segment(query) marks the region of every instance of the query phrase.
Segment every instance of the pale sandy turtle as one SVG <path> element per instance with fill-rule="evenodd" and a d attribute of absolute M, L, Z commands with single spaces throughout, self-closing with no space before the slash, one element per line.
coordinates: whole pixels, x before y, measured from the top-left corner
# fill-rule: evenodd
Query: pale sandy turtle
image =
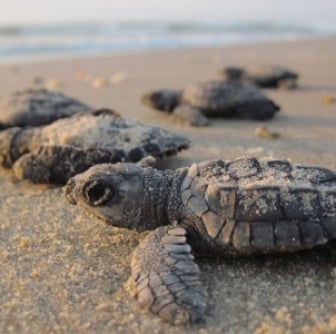
<path fill-rule="evenodd" d="M 151 156 L 160 158 L 172 155 L 189 146 L 189 140 L 185 137 L 163 129 L 145 124 L 137 121 L 123 118 L 113 110 L 102 109 L 96 111 L 76 114 L 69 118 L 57 120 L 50 125 L 26 128 L 15 127 L 0 132 L 0 164 L 7 168 L 11 168 L 18 179 L 27 179 L 35 183 L 50 183 L 61 184 L 66 182 L 68 178 L 98 163 L 109 162 L 113 163 L 120 161 L 136 162 L 147 156 Z"/>
<path fill-rule="evenodd" d="M 0 102 L 0 129 L 18 126 L 20 127 L 31 126 L 36 126 L 50 123 L 58 119 L 68 117 L 79 112 L 91 111 L 93 108 L 86 104 L 81 102 L 78 100 L 58 92 L 44 89 L 25 89 L 27 90 L 17 91 L 4 98 Z"/>
<path fill-rule="evenodd" d="M 182 119 L 191 125 L 198 126 L 203 126 L 208 124 L 208 117 L 238 118 L 262 120 L 267 120 L 273 117 L 280 108 L 275 103 L 269 99 L 256 87 L 252 85 L 238 82 L 211 81 L 187 85 L 182 91 L 176 90 L 158 90 L 143 95 L 142 102 L 146 105 L 154 109 L 171 113 L 176 117 Z"/>
<path fill-rule="evenodd" d="M 69 180 L 65 189 L 66 197 L 71 204 L 76 204 L 92 215 L 111 225 L 140 231 L 152 230 L 135 249 L 131 255 L 131 284 L 140 304 L 171 323 L 178 324 L 192 322 L 202 319 L 207 307 L 207 292 L 200 279 L 200 272 L 193 255 L 223 257 L 269 253 L 293 252 L 321 245 L 336 237 L 336 173 L 321 167 L 295 165 L 286 160 L 267 158 L 240 158 L 232 161 L 214 160 L 194 164 L 189 168 L 181 168 L 174 171 L 160 171 L 153 168 L 143 168 L 126 163 L 97 165 Z"/>
<path fill-rule="evenodd" d="M 236 81 L 237 80 L 242 81 L 246 81 L 252 83 L 257 86 L 263 88 L 274 88 L 291 89 L 297 87 L 297 82 L 299 77 L 298 73 L 280 66 L 258 65 L 260 66 L 252 66 L 244 68 L 240 67 L 230 66 L 225 68 L 221 73 L 225 79 L 230 80 Z"/>

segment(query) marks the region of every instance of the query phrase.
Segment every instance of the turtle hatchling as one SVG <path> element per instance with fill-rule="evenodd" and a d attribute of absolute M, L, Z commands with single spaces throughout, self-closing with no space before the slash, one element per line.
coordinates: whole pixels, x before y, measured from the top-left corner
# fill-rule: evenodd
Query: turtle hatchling
<path fill-rule="evenodd" d="M 93 108 L 73 98 L 67 96 L 61 93 L 43 89 L 26 89 L 28 90 L 18 91 L 2 99 L 0 103 L 0 129 L 18 126 L 20 127 L 31 126 L 36 126 L 50 123 L 58 119 L 68 117 L 79 112 L 91 111 Z"/>
<path fill-rule="evenodd" d="M 279 66 L 273 66 L 262 65 L 258 66 L 253 66 L 245 68 L 235 67 L 231 66 L 224 69 L 221 73 L 225 79 L 229 80 L 237 80 L 246 81 L 252 83 L 257 86 L 263 88 L 271 88 L 292 89 L 297 87 L 297 82 L 299 75 L 293 71 Z"/>
<path fill-rule="evenodd" d="M 336 173 L 321 167 L 295 165 L 286 160 L 267 158 L 240 158 L 232 161 L 214 160 L 194 164 L 189 168 L 160 171 L 150 167 L 145 168 L 125 163 L 97 165 L 70 179 L 65 188 L 65 195 L 71 204 L 76 204 L 92 215 L 111 225 L 140 231 L 151 230 L 131 254 L 131 273 L 130 282 L 140 304 L 173 324 L 193 323 L 203 319 L 207 306 L 207 292 L 201 281 L 199 268 L 193 256 L 220 256 L 224 257 L 262 253 L 274 253 L 293 252 L 324 244 L 336 237 Z"/>
<path fill-rule="evenodd" d="M 175 117 L 184 121 L 194 126 L 204 126 L 208 124 L 208 117 L 239 118 L 247 119 L 266 120 L 271 119 L 280 108 L 274 102 L 269 99 L 256 87 L 250 84 L 243 83 L 236 81 L 231 82 L 219 81 L 209 81 L 188 85 L 183 91 L 175 90 L 160 90 L 151 92 L 143 95 L 142 102 L 146 105 L 154 109 L 171 113 Z"/>
<path fill-rule="evenodd" d="M 188 139 L 183 136 L 173 133 L 158 127 L 147 125 L 137 121 L 123 118 L 116 112 L 108 109 L 102 109 L 91 112 L 79 113 L 68 118 L 58 120 L 49 125 L 26 128 L 14 127 L 0 132 L 0 164 L 6 168 L 11 168 L 18 179 L 27 179 L 34 183 L 46 183 L 63 184 L 72 176 L 85 170 L 95 164 L 107 162 L 114 163 L 120 161 L 136 162 L 148 156 L 159 158 L 176 154 L 180 150 L 188 148 L 190 143 Z"/>

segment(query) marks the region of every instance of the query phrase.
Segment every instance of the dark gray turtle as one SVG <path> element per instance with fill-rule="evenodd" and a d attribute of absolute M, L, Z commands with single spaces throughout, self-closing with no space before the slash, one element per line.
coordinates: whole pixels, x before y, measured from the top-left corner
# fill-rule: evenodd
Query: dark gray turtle
<path fill-rule="evenodd" d="M 246 81 L 252 83 L 257 86 L 263 88 L 274 88 L 291 89 L 297 87 L 297 82 L 299 75 L 291 70 L 278 66 L 265 66 L 257 66 L 244 68 L 231 66 L 224 69 L 221 73 L 225 79 L 230 80 L 236 81 L 237 80 L 242 81 Z"/>
<path fill-rule="evenodd" d="M 112 110 L 102 109 L 96 111 L 77 114 L 65 119 L 61 119 L 49 125 L 39 127 L 23 128 L 15 127 L 0 132 L 0 162 L 4 167 L 11 168 L 16 176 L 21 179 L 27 179 L 35 183 L 51 183 L 60 184 L 64 183 L 72 176 L 98 163 L 123 161 L 136 162 L 147 156 L 159 157 L 159 158 L 175 154 L 179 151 L 188 147 L 190 142 L 184 137 L 160 128 L 148 125 L 132 120 L 125 119 Z"/>
<path fill-rule="evenodd" d="M 280 108 L 264 95 L 259 89 L 252 85 L 238 82 L 210 81 L 206 82 L 188 85 L 183 91 L 165 90 L 159 90 L 145 94 L 142 98 L 142 102 L 151 108 L 171 113 L 176 117 L 188 122 L 190 125 L 203 126 L 208 124 L 207 117 L 243 118 L 247 119 L 266 120 L 271 119 Z"/>
<path fill-rule="evenodd" d="M 196 255 L 217 256 L 249 255 L 259 253 L 273 253 L 292 252 L 324 244 L 336 237 L 336 173 L 324 168 L 294 165 L 286 160 L 246 158 L 231 161 L 215 160 L 194 164 L 189 168 L 182 168 L 175 171 L 161 171 L 151 168 L 143 168 L 130 164 L 119 163 L 115 165 L 107 164 L 97 165 L 69 180 L 65 189 L 66 197 L 71 204 L 77 204 L 88 212 L 112 225 L 140 231 L 152 230 L 131 254 L 131 281 L 140 304 L 171 323 L 177 324 L 196 321 L 202 318 L 207 306 L 207 293 L 201 282 L 199 269 L 191 252 Z"/>
<path fill-rule="evenodd" d="M 3 99 L 0 103 L 0 129 L 17 126 L 21 127 L 30 126 L 36 126 L 50 123 L 58 119 L 68 117 L 78 112 L 91 111 L 93 108 L 75 99 L 58 92 L 50 91 L 43 89 L 26 89 L 28 90 L 18 91 Z"/>

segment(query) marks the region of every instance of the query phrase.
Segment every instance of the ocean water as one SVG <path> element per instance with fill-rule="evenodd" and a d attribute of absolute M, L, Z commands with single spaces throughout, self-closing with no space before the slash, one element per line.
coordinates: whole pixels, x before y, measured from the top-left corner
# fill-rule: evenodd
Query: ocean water
<path fill-rule="evenodd" d="M 262 22 L 234 22 L 230 23 L 220 22 L 144 22 L 131 21 L 115 23 L 78 23 L 23 25 L 0 26 L 0 61 L 16 59 L 23 60 L 45 57 L 54 58 L 62 55 L 93 54 L 111 52 L 138 51 L 160 49 L 166 49 L 190 47 L 201 47 L 240 43 L 251 43 L 260 41 L 291 40 L 336 34 L 336 24 L 308 24 L 304 25 Z"/>

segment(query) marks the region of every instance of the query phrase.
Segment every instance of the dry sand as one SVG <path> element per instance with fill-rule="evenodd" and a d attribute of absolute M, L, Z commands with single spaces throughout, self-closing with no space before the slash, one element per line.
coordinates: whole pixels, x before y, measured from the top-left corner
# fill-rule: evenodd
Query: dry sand
<path fill-rule="evenodd" d="M 62 189 L 43 186 L 33 186 L 25 182 L 16 182 L 8 172 L 1 170 L 0 177 L 0 264 L 0 333 L 256 333 L 336 333 L 336 245 L 319 250 L 285 256 L 214 260 L 204 259 L 199 262 L 210 297 L 208 313 L 204 324 L 185 328 L 170 326 L 149 313 L 139 310 L 137 304 L 122 287 L 129 274 L 127 257 L 141 237 L 135 233 L 106 226 L 88 217 L 77 208 L 69 205 L 62 196 Z M 289 158 L 294 162 L 326 166 L 336 171 L 336 103 L 325 103 L 325 93 L 336 97 L 336 37 L 321 40 L 286 43 L 277 43 L 204 49 L 169 51 L 42 62 L 16 66 L 8 65 L 0 67 L 0 97 L 18 89 L 31 87 L 34 83 L 50 85 L 97 107 L 111 107 L 119 111 L 125 116 L 171 129 L 189 136 L 193 144 L 191 149 L 162 163 L 161 168 L 173 168 L 210 158 L 234 158 L 245 154 L 261 156 L 270 155 Z M 165 115 L 148 110 L 139 104 L 141 93 L 161 87 L 182 88 L 186 83 L 216 78 L 221 67 L 231 64 L 243 65 L 255 63 L 277 64 L 289 67 L 301 73 L 300 88 L 293 91 L 264 91 L 283 108 L 276 118 L 267 124 L 269 129 L 280 134 L 280 138 L 272 140 L 257 137 L 254 132 L 259 122 L 232 120 L 212 120 L 210 126 L 205 128 L 193 128 L 170 121 Z"/>

